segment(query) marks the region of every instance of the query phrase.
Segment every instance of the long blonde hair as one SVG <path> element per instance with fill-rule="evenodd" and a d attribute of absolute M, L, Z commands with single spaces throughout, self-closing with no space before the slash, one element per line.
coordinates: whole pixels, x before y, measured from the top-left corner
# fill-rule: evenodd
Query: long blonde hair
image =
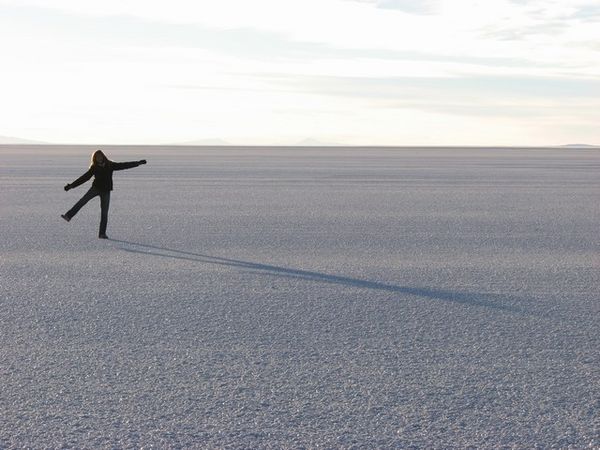
<path fill-rule="evenodd" d="M 111 162 L 101 150 L 96 150 L 92 155 L 91 157 L 90 166 L 91 167 L 98 165 L 97 159 L 98 155 L 102 155 L 104 159 L 105 165 L 111 163 Z"/>

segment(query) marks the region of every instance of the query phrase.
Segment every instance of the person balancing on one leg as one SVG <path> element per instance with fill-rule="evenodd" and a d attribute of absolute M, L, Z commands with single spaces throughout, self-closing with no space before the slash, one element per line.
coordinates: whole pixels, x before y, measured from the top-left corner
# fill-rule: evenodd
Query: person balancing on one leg
<path fill-rule="evenodd" d="M 92 155 L 89 170 L 72 183 L 64 186 L 64 190 L 67 191 L 84 183 L 94 176 L 94 180 L 90 189 L 69 211 L 61 216 L 65 221 L 69 222 L 87 202 L 96 196 L 100 196 L 101 212 L 101 218 L 99 230 L 99 238 L 103 239 L 107 239 L 106 230 L 108 219 L 108 212 L 110 200 L 110 192 L 113 188 L 112 175 L 114 170 L 122 170 L 136 167 L 142 164 L 146 164 L 146 160 L 142 160 L 130 162 L 114 162 L 108 159 L 101 150 L 97 150 Z"/>

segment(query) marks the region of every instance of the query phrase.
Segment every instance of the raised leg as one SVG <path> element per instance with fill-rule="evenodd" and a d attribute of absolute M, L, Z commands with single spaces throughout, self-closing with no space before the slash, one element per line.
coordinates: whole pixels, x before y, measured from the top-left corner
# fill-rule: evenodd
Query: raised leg
<path fill-rule="evenodd" d="M 93 198 L 98 195 L 100 195 L 100 191 L 93 187 L 86 192 L 83 196 L 65 215 L 69 220 L 76 215 L 79 210 L 88 202 Z"/>

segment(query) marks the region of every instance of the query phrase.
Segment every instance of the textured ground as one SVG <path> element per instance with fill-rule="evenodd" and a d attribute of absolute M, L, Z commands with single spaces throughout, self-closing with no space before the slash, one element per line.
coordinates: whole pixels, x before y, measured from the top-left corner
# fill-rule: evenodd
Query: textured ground
<path fill-rule="evenodd" d="M 115 174 L 108 231 L 111 241 L 98 241 L 99 201 L 94 199 L 68 224 L 59 217 L 85 192 L 86 186 L 65 193 L 61 187 L 85 172 L 92 147 L 0 147 L 0 448 L 196 447 L 269 448 L 294 447 L 460 448 L 600 447 L 600 151 L 564 149 L 194 149 L 155 147 L 104 147 L 107 154 L 117 161 L 148 159 L 148 165 Z"/>

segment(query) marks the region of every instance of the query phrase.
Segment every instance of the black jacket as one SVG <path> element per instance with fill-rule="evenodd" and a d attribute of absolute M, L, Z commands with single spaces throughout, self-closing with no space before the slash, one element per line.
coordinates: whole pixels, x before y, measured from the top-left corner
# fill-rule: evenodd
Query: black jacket
<path fill-rule="evenodd" d="M 95 177 L 92 186 L 101 191 L 111 191 L 113 188 L 112 173 L 116 170 L 122 170 L 136 167 L 143 163 L 141 161 L 127 162 L 114 162 L 106 162 L 104 166 L 95 165 L 91 166 L 89 170 L 80 177 L 70 184 L 70 188 L 74 188 L 86 182 L 93 176 Z"/>

